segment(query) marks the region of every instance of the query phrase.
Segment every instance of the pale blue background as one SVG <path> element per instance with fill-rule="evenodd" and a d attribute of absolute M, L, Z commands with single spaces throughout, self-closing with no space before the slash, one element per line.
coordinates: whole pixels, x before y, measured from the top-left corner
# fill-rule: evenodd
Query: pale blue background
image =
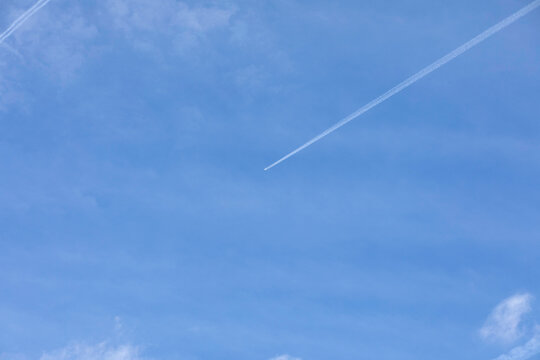
<path fill-rule="evenodd" d="M 112 1 L 52 1 L 0 48 L 0 352 L 34 358 L 75 341 L 132 343 L 143 347 L 145 356 L 155 359 L 266 359 L 285 353 L 307 360 L 410 359 L 492 359 L 509 347 L 484 343 L 477 334 L 487 315 L 500 300 L 521 290 L 540 295 L 540 106 L 540 11 L 536 11 L 376 109 L 267 173 L 261 169 L 415 72 L 527 4 L 516 0 L 435 1 L 429 0 L 343 1 L 301 0 L 204 2 L 186 0 L 187 7 L 230 10 L 227 21 L 205 30 L 159 27 L 127 29 L 115 23 Z M 34 1 L 4 0 L 0 3 L 0 23 L 3 30 Z M 147 3 L 158 14 L 161 1 Z M 115 316 L 122 320 L 122 330 L 115 329 Z"/>

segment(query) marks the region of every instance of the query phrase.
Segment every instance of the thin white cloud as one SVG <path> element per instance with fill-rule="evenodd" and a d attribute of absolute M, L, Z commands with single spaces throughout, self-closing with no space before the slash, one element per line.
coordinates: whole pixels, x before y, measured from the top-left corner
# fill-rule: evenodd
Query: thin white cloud
<path fill-rule="evenodd" d="M 160 48 L 153 44 L 156 36 L 163 36 L 170 41 L 172 46 L 177 52 L 181 52 L 198 44 L 201 39 L 212 30 L 229 27 L 231 16 L 236 12 L 233 8 L 221 5 L 205 5 L 191 6 L 182 1 L 170 0 L 154 0 L 150 2 L 146 0 L 107 0 L 106 5 L 111 18 L 110 22 L 115 28 L 122 31 L 127 35 L 134 45 L 141 49 L 150 50 L 156 50 Z"/>
<path fill-rule="evenodd" d="M 508 353 L 500 356 L 493 360 L 527 360 L 540 353 L 540 327 L 537 327 L 535 331 L 535 335 L 526 343 L 513 349 Z"/>
<path fill-rule="evenodd" d="M 234 12 L 232 9 L 215 6 L 197 7 L 191 7 L 185 3 L 172 0 L 157 0 L 150 2 L 143 0 L 109 0 L 107 4 L 110 12 L 114 17 L 113 22 L 119 27 L 129 31 L 138 30 L 145 30 L 159 32 L 173 32 L 179 28 L 202 32 L 225 26 L 229 24 L 230 18 Z"/>
<path fill-rule="evenodd" d="M 86 59 L 91 56 L 95 48 L 93 42 L 99 34 L 96 26 L 90 23 L 87 17 L 77 4 L 70 4 L 60 11 L 56 8 L 45 8 L 42 14 L 19 31 L 13 37 L 13 47 L 33 62 L 33 65 L 45 72 L 56 81 L 60 80 L 63 83 L 69 82 L 83 65 Z"/>
<path fill-rule="evenodd" d="M 486 340 L 494 341 L 511 342 L 516 340 L 522 336 L 522 331 L 520 326 L 523 316 L 531 310 L 531 304 L 532 296 L 529 294 L 517 294 L 505 300 L 495 308 L 488 318 L 485 324 L 480 330 L 480 335 Z"/>
<path fill-rule="evenodd" d="M 302 360 L 302 359 L 295 357 L 293 357 L 289 355 L 282 355 L 275 357 L 269 360 Z"/>
<path fill-rule="evenodd" d="M 40 358 L 40 360 L 143 360 L 140 354 L 140 348 L 129 345 L 112 346 L 105 342 L 96 345 L 76 344 L 48 353 L 43 354 Z"/>
<path fill-rule="evenodd" d="M 34 17 L 10 36 L 9 43 L 1 43 L 0 54 L 0 110 L 6 109 L 11 104 L 24 102 L 25 95 L 21 85 L 21 78 L 27 73 L 44 74 L 56 84 L 66 85 L 77 75 L 87 59 L 91 57 L 96 50 L 94 41 L 98 33 L 97 28 L 89 22 L 87 15 L 83 13 L 78 4 L 71 3 L 60 10 L 57 6 L 42 8 L 46 2 L 40 1 L 33 10 L 43 8 L 38 16 Z M 21 8 L 17 7 L 12 10 L 10 16 L 14 18 L 21 12 Z M 14 23 L 21 24 L 20 21 Z"/>

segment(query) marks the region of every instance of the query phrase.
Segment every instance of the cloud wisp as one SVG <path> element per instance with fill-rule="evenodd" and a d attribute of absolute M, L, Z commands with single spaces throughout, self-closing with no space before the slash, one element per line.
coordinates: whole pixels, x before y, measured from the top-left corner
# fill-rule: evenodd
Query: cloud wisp
<path fill-rule="evenodd" d="M 534 10 L 540 6 L 540 0 L 536 0 L 531 3 L 517 12 L 498 23 L 474 38 L 428 66 L 409 78 L 348 116 L 301 146 L 264 169 L 266 171 L 272 168 L 323 138 L 353 120 L 407 88 L 439 68 L 482 42 L 513 23 Z"/>
<path fill-rule="evenodd" d="M 484 340 L 499 342 L 505 344 L 511 343 L 522 337 L 525 332 L 521 325 L 524 315 L 531 311 L 531 302 L 533 298 L 530 294 L 525 293 L 523 294 L 518 294 L 506 299 L 499 304 L 495 308 L 489 316 L 485 324 L 480 330 L 480 334 Z M 499 356 L 492 360 L 527 360 L 539 354 L 540 354 L 540 326 L 535 325 L 533 335 L 527 342 L 522 345 L 515 347 L 507 353 Z"/>
<path fill-rule="evenodd" d="M 269 360 L 301 360 L 300 358 L 289 356 L 291 355 L 282 355 L 275 357 Z"/>
<path fill-rule="evenodd" d="M 523 316 L 531 310 L 531 304 L 532 296 L 529 294 L 518 294 L 507 299 L 500 303 L 493 311 L 488 318 L 485 324 L 480 330 L 480 334 L 485 340 L 496 341 L 507 343 L 517 340 L 522 334 L 520 326 Z"/>
<path fill-rule="evenodd" d="M 71 345 L 59 350 L 50 353 L 46 353 L 41 356 L 39 360 L 143 360 L 140 354 L 140 350 L 136 347 L 130 345 L 112 346 L 105 342 L 95 345 L 77 344 Z"/>
<path fill-rule="evenodd" d="M 222 4 L 195 5 L 184 1 L 170 0 L 155 0 L 151 2 L 144 0 L 107 0 L 105 3 L 108 11 L 112 17 L 112 25 L 123 33 L 138 49 L 159 54 L 163 47 L 170 48 L 178 54 L 186 55 L 210 34 L 216 30 L 229 27 L 232 16 L 236 12 L 235 8 Z M 168 41 L 167 45 L 157 45 L 157 41 Z"/>
<path fill-rule="evenodd" d="M 51 0 L 40 0 L 35 3 L 32 7 L 27 10 L 8 27 L 0 36 L 0 44 L 4 42 L 9 36 L 21 26 L 33 15 L 47 4 Z"/>
<path fill-rule="evenodd" d="M 535 328 L 535 334 L 528 342 L 521 346 L 516 347 L 506 354 L 499 356 L 493 360 L 527 360 L 540 353 L 540 327 Z"/>

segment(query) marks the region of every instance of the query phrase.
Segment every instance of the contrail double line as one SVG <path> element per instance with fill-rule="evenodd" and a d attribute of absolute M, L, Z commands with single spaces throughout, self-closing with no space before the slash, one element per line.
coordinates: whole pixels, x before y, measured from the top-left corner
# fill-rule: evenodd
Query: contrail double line
<path fill-rule="evenodd" d="M 295 150 L 280 159 L 264 169 L 266 171 L 277 165 L 318 141 L 358 117 L 407 88 L 439 68 L 500 31 L 534 10 L 540 6 L 540 0 L 536 0 L 525 7 L 482 33 L 433 63 L 364 106 L 326 130 Z"/>
<path fill-rule="evenodd" d="M 8 27 L 4 32 L 0 34 L 0 44 L 4 42 L 8 37 L 22 25 L 33 15 L 48 3 L 51 0 L 38 0 L 32 7 L 27 10 Z"/>

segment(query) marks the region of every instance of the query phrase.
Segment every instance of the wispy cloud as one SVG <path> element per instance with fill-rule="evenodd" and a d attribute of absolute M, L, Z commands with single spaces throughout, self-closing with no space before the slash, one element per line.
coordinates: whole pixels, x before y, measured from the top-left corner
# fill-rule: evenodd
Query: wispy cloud
<path fill-rule="evenodd" d="M 104 342 L 96 345 L 74 344 L 52 352 L 43 354 L 40 358 L 40 360 L 143 360 L 140 354 L 140 349 L 131 345 L 124 345 L 114 346 Z"/>
<path fill-rule="evenodd" d="M 275 357 L 269 360 L 302 360 L 302 359 L 295 357 L 293 357 L 289 355 L 282 355 Z"/>
<path fill-rule="evenodd" d="M 177 28 L 182 28 L 202 32 L 227 25 L 234 10 L 214 6 L 198 7 L 191 7 L 183 2 L 168 0 L 156 0 L 151 3 L 141 0 L 109 0 L 107 4 L 110 12 L 114 17 L 113 22 L 119 27 L 127 31 L 140 30 L 144 30 L 160 32 L 173 32 Z"/>
<path fill-rule="evenodd" d="M 532 296 L 529 294 L 517 294 L 501 302 L 493 311 L 488 318 L 485 324 L 480 331 L 480 335 L 486 340 L 494 341 L 511 342 L 522 336 L 522 331 L 520 326 L 523 316 L 531 310 L 531 304 Z"/>
<path fill-rule="evenodd" d="M 70 3 L 63 7 L 60 12 L 59 7 L 49 7 L 43 8 L 44 2 L 40 1 L 32 8 L 34 12 L 42 8 L 39 16 L 35 16 L 23 26 L 20 20 L 15 21 L 16 26 L 11 25 L 9 42 L 0 42 L 0 111 L 9 109 L 11 105 L 25 103 L 29 94 L 25 90 L 23 79 L 29 74 L 36 80 L 36 76 L 44 76 L 52 81 L 56 85 L 68 85 L 79 73 L 87 59 L 97 52 L 97 47 L 94 41 L 97 37 L 98 31 L 86 14 L 81 10 L 78 4 Z M 15 8 L 12 13 L 13 18 L 23 10 Z M 18 31 L 12 33 L 17 27 Z"/>
<path fill-rule="evenodd" d="M 527 360 L 540 353 L 540 327 L 536 327 L 535 331 L 535 335 L 526 343 L 513 349 L 508 353 L 500 356 L 493 360 Z"/>
<path fill-rule="evenodd" d="M 495 341 L 506 343 L 512 342 L 523 336 L 524 332 L 521 325 L 524 315 L 530 311 L 532 298 L 530 294 L 525 293 L 515 295 L 503 301 L 497 305 L 488 318 L 485 324 L 480 331 L 481 336 L 486 340 Z M 540 326 L 535 326 L 532 338 L 522 345 L 516 347 L 507 353 L 496 358 L 493 360 L 526 360 L 540 353 Z"/>
<path fill-rule="evenodd" d="M 90 21 L 77 4 L 70 4 L 59 11 L 55 8 L 48 8 L 34 21 L 20 30 L 14 37 L 13 46 L 21 53 L 31 61 L 31 65 L 50 76 L 55 80 L 65 83 L 72 79 L 77 72 L 91 55 L 95 49 L 94 42 L 98 34 L 97 27 L 89 22 Z"/>
<path fill-rule="evenodd" d="M 232 15 L 236 12 L 233 8 L 220 5 L 207 5 L 191 6 L 182 1 L 170 0 L 157 0 L 150 2 L 143 0 L 108 0 L 106 5 L 111 18 L 111 24 L 116 28 L 124 32 L 137 47 L 149 50 L 155 50 L 152 39 L 158 36 L 166 36 L 176 51 L 181 51 L 194 46 L 210 31 L 228 26 Z"/>
<path fill-rule="evenodd" d="M 0 110 L 4 110 L 10 104 L 18 102 L 22 97 L 18 89 L 17 82 L 14 75 L 15 71 L 9 66 L 10 60 L 2 56 L 0 59 Z M 17 49 L 9 45 L 5 40 L 24 24 L 26 23 L 28 19 L 45 6 L 50 0 L 39 0 L 31 7 L 22 12 L 22 14 L 13 21 L 9 27 L 0 34 L 0 47 L 17 56 L 16 60 L 19 61 L 23 59 L 23 57 Z M 21 31 L 26 29 L 22 28 Z"/>

